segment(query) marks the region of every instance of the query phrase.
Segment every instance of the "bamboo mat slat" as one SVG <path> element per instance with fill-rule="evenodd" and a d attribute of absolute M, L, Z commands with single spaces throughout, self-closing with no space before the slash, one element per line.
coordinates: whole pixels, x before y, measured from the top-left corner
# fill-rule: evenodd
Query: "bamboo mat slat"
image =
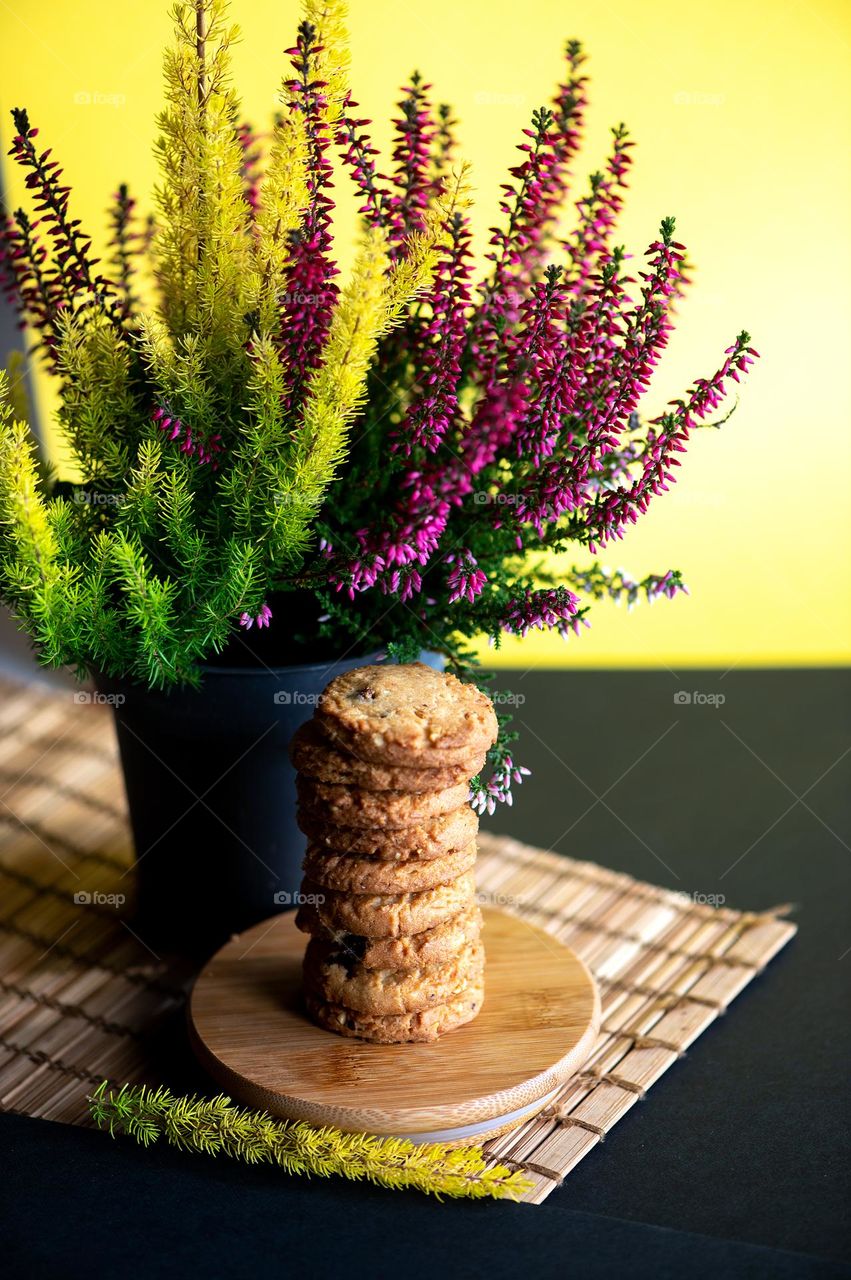
<path fill-rule="evenodd" d="M 110 710 L 76 703 L 71 693 L 0 681 L 0 1108 L 71 1124 L 88 1125 L 86 1093 L 104 1079 L 168 1084 L 168 1053 L 193 974 L 188 961 L 176 956 L 155 956 L 132 931 L 132 854 Z M 601 987 L 602 1029 L 586 1067 L 562 1088 L 546 1112 L 487 1144 L 490 1155 L 523 1167 L 533 1184 L 526 1200 L 540 1204 L 680 1057 L 793 936 L 797 928 L 778 911 L 755 913 L 709 906 L 595 865 L 532 848 L 511 839 L 482 834 L 477 882 L 487 901 L 517 913 L 574 948 L 594 973 Z M 74 893 L 126 894 L 123 907 L 74 904 Z"/>

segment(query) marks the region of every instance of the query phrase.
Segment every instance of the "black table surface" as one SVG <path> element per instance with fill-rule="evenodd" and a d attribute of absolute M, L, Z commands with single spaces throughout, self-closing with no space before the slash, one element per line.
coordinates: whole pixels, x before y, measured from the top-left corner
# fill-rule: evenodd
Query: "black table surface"
<path fill-rule="evenodd" d="M 588 859 L 691 894 L 722 895 L 729 906 L 758 909 L 794 902 L 799 935 L 629 1114 L 542 1206 L 449 1202 L 334 1181 L 302 1180 L 159 1147 L 144 1151 L 128 1140 L 11 1115 L 0 1116 L 2 1267 L 12 1276 L 220 1276 L 475 1275 L 820 1276 L 848 1275 L 847 1075 L 851 944 L 849 913 L 849 672 L 840 671 L 500 672 L 494 686 L 516 696 L 517 758 L 533 770 L 510 809 L 503 809 L 486 825 L 545 848 Z"/>

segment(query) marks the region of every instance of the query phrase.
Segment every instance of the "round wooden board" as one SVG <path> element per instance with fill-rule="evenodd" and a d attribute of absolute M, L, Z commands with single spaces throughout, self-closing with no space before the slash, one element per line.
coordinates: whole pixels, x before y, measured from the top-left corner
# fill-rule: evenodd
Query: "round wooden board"
<path fill-rule="evenodd" d="M 588 1057 L 599 1027 L 599 998 L 593 978 L 572 951 L 542 931 L 505 912 L 485 908 L 485 1000 L 478 1018 L 434 1043 L 382 1046 L 339 1036 L 313 1025 L 304 1012 L 301 993 L 301 965 L 306 939 L 296 928 L 293 914 L 278 915 L 231 939 L 204 968 L 194 986 L 189 1007 L 190 1032 L 196 1052 L 206 1069 L 234 1098 L 277 1116 L 359 1132 L 410 1137 L 420 1141 L 479 1141 L 535 1115 Z"/>

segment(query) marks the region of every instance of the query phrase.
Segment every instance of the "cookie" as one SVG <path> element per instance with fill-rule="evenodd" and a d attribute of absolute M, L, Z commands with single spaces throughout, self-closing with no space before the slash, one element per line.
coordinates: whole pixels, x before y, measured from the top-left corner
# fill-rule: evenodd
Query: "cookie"
<path fill-rule="evenodd" d="M 435 1041 L 444 1033 L 469 1022 L 476 1017 L 482 1006 L 484 995 L 483 986 L 480 982 L 444 1004 L 415 1012 L 397 1015 L 376 1015 L 356 1012 L 320 999 L 306 992 L 306 1003 L 309 1016 L 320 1026 L 345 1036 L 359 1038 L 379 1044 Z"/>
<path fill-rule="evenodd" d="M 308 878 L 322 887 L 354 894 L 376 893 L 387 894 L 418 892 L 453 881 L 474 865 L 477 852 L 476 842 L 472 841 L 466 848 L 434 859 L 385 860 L 374 858 L 358 858 L 348 854 L 339 855 L 310 845 L 303 864 L 303 869 Z"/>
<path fill-rule="evenodd" d="M 468 805 L 418 825 L 377 831 L 373 828 L 330 825 L 319 815 L 310 810 L 299 809 L 297 823 L 313 844 L 323 847 L 335 853 L 374 857 L 389 861 L 414 858 L 426 859 L 437 858 L 467 846 L 476 836 L 478 829 L 478 817 Z"/>
<path fill-rule="evenodd" d="M 304 775 L 324 782 L 355 786 L 367 791 L 395 791 L 412 792 L 439 791 L 466 782 L 480 772 L 485 762 L 485 752 L 480 752 L 462 763 L 436 768 L 411 768 L 400 765 L 380 765 L 363 760 L 353 753 L 336 747 L 323 735 L 317 722 L 312 719 L 299 728 L 290 744 L 290 758 L 295 768 Z"/>
<path fill-rule="evenodd" d="M 416 893 L 355 895 L 327 889 L 305 878 L 301 887 L 302 893 L 313 900 L 322 923 L 327 928 L 346 931 L 372 938 L 384 938 L 418 934 L 448 920 L 475 902 L 475 881 L 473 871 L 467 871 L 452 882 Z"/>
<path fill-rule="evenodd" d="M 315 715 L 325 734 L 364 760 L 382 764 L 429 768 L 464 763 L 471 757 L 489 749 L 497 737 L 497 719 L 489 698 L 474 686 L 419 663 L 363 666 L 335 677 L 321 695 Z"/>
<path fill-rule="evenodd" d="M 365 968 L 346 951 L 312 938 L 305 952 L 304 965 L 305 990 L 323 1000 L 357 1012 L 385 1015 L 410 1013 L 446 1003 L 471 986 L 481 984 L 484 966 L 484 949 L 480 940 L 468 945 L 449 961 L 406 970 L 373 970 Z"/>
<path fill-rule="evenodd" d="M 326 783 L 299 775 L 296 780 L 299 805 L 317 818 L 335 825 L 376 828 L 395 828 L 419 825 L 428 820 L 464 806 L 469 797 L 469 786 L 467 781 L 436 792 L 371 791 L 342 784 Z"/>
<path fill-rule="evenodd" d="M 324 926 L 316 906 L 305 903 L 297 912 L 296 923 L 299 929 L 341 950 L 356 959 L 364 969 L 393 970 L 416 968 L 426 964 L 446 962 L 463 947 L 477 939 L 483 925 L 480 907 L 472 905 L 446 921 L 420 933 L 396 938 L 374 939 L 340 930 L 329 929 Z"/>

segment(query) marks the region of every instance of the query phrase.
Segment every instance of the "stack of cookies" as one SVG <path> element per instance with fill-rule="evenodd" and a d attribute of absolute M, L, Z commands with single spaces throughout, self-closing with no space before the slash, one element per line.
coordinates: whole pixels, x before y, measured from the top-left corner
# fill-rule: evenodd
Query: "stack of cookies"
<path fill-rule="evenodd" d="M 475 1017 L 482 1005 L 484 956 L 474 874 L 478 820 L 468 804 L 469 780 L 479 772 L 498 729 L 492 703 L 477 689 L 422 664 L 364 666 L 334 678 L 322 695 L 314 717 L 295 734 L 290 755 L 298 772 L 299 824 L 309 839 L 297 926 L 310 936 L 303 964 L 308 1013 L 320 1025 L 340 1034 L 382 1043 L 431 1040 Z"/>

